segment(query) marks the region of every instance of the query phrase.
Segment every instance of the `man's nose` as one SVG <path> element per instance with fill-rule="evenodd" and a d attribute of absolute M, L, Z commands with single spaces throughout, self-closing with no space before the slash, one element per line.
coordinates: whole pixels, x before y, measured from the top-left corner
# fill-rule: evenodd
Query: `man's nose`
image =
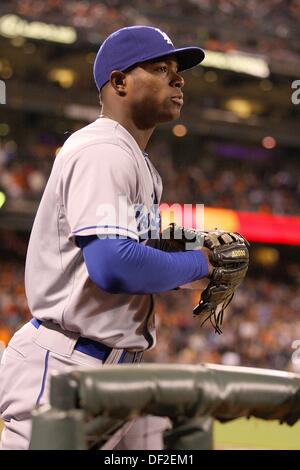
<path fill-rule="evenodd" d="M 182 76 L 175 72 L 174 75 L 173 79 L 172 79 L 170 84 L 175 87 L 180 88 L 180 89 L 183 88 L 185 82 Z"/>

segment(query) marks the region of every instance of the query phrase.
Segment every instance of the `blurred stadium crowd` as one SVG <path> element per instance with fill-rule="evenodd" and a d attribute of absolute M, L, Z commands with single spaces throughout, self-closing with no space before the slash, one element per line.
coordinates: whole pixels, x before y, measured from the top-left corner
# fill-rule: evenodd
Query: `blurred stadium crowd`
<path fill-rule="evenodd" d="M 300 301 L 300 289 L 295 287 L 262 279 L 248 277 L 242 288 L 237 291 L 231 306 L 226 311 L 222 329 L 223 335 L 216 334 L 212 326 L 208 323 L 201 328 L 201 318 L 192 316 L 192 311 L 199 301 L 199 292 L 185 290 L 179 294 L 177 292 L 160 295 L 157 299 L 158 333 L 158 346 L 147 355 L 149 361 L 198 364 L 202 362 L 218 363 L 228 365 L 238 365 L 287 370 L 295 370 L 296 365 L 292 363 L 291 358 L 293 352 L 292 345 L 293 339 L 300 338 L 300 321 L 299 317 Z"/>
<path fill-rule="evenodd" d="M 286 40 L 293 38 L 297 31 L 300 17 L 300 5 L 299 0 L 251 0 L 244 2 L 237 0 L 187 0 L 183 2 L 179 0 L 154 0 L 150 2 L 143 0 L 136 0 L 132 3 L 125 0 L 81 0 L 77 1 L 47 0 L 40 2 L 32 0 L 13 0 L 1 6 L 3 11 L 7 10 L 28 18 L 43 20 L 48 22 L 68 24 L 78 28 L 97 29 L 104 37 L 109 33 L 124 26 L 136 24 L 149 24 L 154 20 L 158 26 L 180 42 L 200 40 L 203 45 L 209 49 L 228 50 L 239 49 L 242 45 L 244 51 L 266 53 L 276 58 L 283 57 L 293 59 L 297 57 L 298 43 Z"/>
<path fill-rule="evenodd" d="M 300 370 L 300 366 L 291 362 L 293 352 L 292 341 L 300 338 L 300 278 L 293 284 L 284 284 L 266 279 L 249 276 L 242 287 L 238 290 L 232 303 L 226 311 L 222 335 L 216 334 L 212 326 L 207 322 L 201 329 L 201 318 L 193 318 L 192 311 L 199 301 L 199 292 L 185 289 L 156 296 L 156 319 L 158 334 L 157 347 L 145 354 L 145 362 L 180 363 L 197 364 L 203 362 L 270 368 L 285 370 Z M 9 340 L 14 331 L 31 318 L 26 299 L 24 288 L 24 262 L 8 260 L 1 264 L 0 277 L 0 351 Z M 296 272 L 296 266 L 291 265 L 290 270 Z"/>
<path fill-rule="evenodd" d="M 192 156 L 194 161 L 186 161 L 184 156 L 176 160 L 171 143 L 166 140 L 160 139 L 151 147 L 150 158 L 163 176 L 164 188 L 163 201 L 170 203 L 176 202 L 201 204 L 223 208 L 228 208 L 246 211 L 260 211 L 265 213 L 286 214 L 300 214 L 300 168 L 296 161 L 288 163 L 283 157 L 270 165 L 269 161 L 255 162 L 248 160 L 238 160 L 217 155 L 216 149 L 203 143 Z M 51 169 L 57 147 L 55 136 L 50 134 L 36 136 L 36 140 L 25 153 L 20 154 L 16 143 L 9 140 L 0 144 L 0 188 L 11 198 L 36 198 L 41 196 Z M 222 144 L 218 145 L 222 152 Z M 252 150 L 249 150 L 249 158 Z"/>
<path fill-rule="evenodd" d="M 251 157 L 251 150 L 248 149 L 248 160 L 234 159 L 236 149 L 232 148 L 232 153 L 227 153 L 227 145 L 219 145 L 221 153 L 218 157 L 218 146 L 203 143 L 195 148 L 188 163 L 187 163 L 184 155 L 176 159 L 170 145 L 164 139 L 154 147 L 150 157 L 163 176 L 164 188 L 163 198 L 165 202 L 201 203 L 207 206 L 233 209 L 241 211 L 258 211 L 266 213 L 285 214 L 299 214 L 300 204 L 300 168 L 297 162 L 288 163 L 282 158 L 277 162 L 273 160 L 271 166 L 269 161 L 263 162 L 252 162 Z M 228 156 L 233 158 L 224 158 L 224 151 Z"/>

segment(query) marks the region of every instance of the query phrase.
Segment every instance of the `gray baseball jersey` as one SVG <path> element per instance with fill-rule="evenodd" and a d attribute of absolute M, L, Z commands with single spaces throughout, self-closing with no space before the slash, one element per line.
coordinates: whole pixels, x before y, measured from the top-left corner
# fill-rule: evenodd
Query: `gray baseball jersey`
<path fill-rule="evenodd" d="M 135 350 L 144 350 L 154 345 L 156 341 L 153 308 L 153 299 L 151 295 L 110 294 L 100 289 L 90 280 L 81 250 L 76 246 L 75 235 L 104 235 L 111 234 L 127 236 L 137 241 L 141 241 L 143 217 L 138 224 L 136 207 L 140 208 L 139 213 L 143 213 L 150 226 L 157 215 L 152 209 L 153 202 L 160 203 L 162 184 L 160 176 L 148 158 L 143 153 L 130 133 L 117 122 L 106 118 L 99 118 L 94 122 L 74 133 L 65 143 L 57 155 L 35 219 L 28 248 L 25 271 L 25 283 L 27 298 L 32 315 L 40 320 L 51 320 L 65 329 L 104 343 L 111 347 Z"/>

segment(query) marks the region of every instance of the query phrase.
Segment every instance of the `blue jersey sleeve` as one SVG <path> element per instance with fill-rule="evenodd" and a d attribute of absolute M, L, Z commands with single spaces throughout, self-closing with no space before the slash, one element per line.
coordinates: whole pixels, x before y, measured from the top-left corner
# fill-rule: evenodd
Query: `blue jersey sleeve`
<path fill-rule="evenodd" d="M 147 294 L 168 291 L 185 284 L 192 282 L 208 275 L 208 265 L 206 257 L 202 252 L 197 250 L 184 252 L 168 253 L 138 243 L 132 239 L 120 238 L 106 238 L 100 239 L 95 236 L 79 236 L 75 238 L 82 251 L 90 278 L 96 285 L 107 292 L 114 293 Z"/>

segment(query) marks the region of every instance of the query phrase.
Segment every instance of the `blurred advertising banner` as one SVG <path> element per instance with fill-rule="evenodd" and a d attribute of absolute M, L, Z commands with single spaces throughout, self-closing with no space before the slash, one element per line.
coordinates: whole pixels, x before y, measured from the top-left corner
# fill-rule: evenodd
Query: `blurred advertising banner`
<path fill-rule="evenodd" d="M 240 233 L 250 241 L 277 244 L 300 245 L 300 217 L 294 216 L 286 216 L 249 212 L 242 212 L 218 208 L 207 208 L 200 204 L 175 204 L 171 205 L 163 204 L 160 207 L 162 223 L 162 229 L 166 228 L 169 223 L 173 222 L 186 227 L 209 230 L 217 229 L 236 232 Z"/>

